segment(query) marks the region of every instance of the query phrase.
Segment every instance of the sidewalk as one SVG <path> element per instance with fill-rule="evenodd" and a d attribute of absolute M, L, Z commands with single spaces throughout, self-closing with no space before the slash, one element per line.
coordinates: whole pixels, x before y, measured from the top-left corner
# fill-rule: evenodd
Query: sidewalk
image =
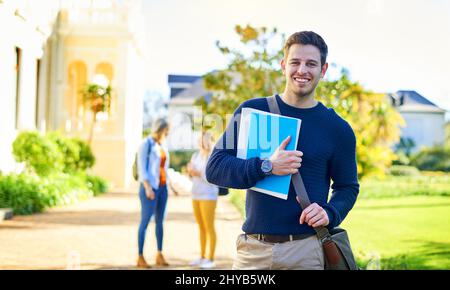
<path fill-rule="evenodd" d="M 28 216 L 16 216 L 11 220 L 0 223 L 0 269 L 65 269 L 69 266 L 84 269 L 134 269 L 137 256 L 137 232 L 140 216 L 140 204 L 136 192 L 125 193 L 113 192 L 75 205 L 49 210 L 45 213 Z M 192 212 L 190 193 L 180 189 L 179 196 L 169 195 L 164 237 L 164 254 L 171 266 L 167 268 L 152 268 L 155 269 L 194 269 L 188 266 L 189 261 L 198 258 L 199 253 L 198 230 Z M 241 231 L 242 220 L 239 213 L 229 202 L 227 197 L 219 197 L 216 219 L 217 242 L 216 257 L 217 269 L 230 269 L 235 253 L 235 239 Z M 147 238 L 144 253 L 149 263 L 153 264 L 156 251 L 156 239 L 154 235 L 154 221 L 152 221 L 147 231 Z"/>

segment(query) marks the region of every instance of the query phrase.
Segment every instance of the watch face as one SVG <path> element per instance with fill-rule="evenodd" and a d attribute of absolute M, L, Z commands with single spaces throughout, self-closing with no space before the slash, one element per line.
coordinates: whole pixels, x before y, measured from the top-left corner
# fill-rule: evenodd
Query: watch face
<path fill-rule="evenodd" d="M 268 160 L 264 160 L 262 163 L 261 168 L 264 173 L 271 173 L 272 169 L 272 163 Z"/>

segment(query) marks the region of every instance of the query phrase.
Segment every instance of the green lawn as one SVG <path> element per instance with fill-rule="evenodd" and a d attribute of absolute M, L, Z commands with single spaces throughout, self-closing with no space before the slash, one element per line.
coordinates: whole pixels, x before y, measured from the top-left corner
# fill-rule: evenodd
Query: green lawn
<path fill-rule="evenodd" d="M 370 178 L 363 181 L 361 183 L 359 199 L 392 197 L 415 196 L 450 196 L 450 174 L 447 174 L 426 172 L 418 176 L 387 176 L 381 179 Z"/>
<path fill-rule="evenodd" d="M 450 269 L 450 197 L 411 196 L 407 197 L 365 200 L 358 200 L 354 208 L 341 226 L 348 231 L 352 247 L 357 257 L 359 265 L 364 269 L 372 253 L 378 254 L 381 259 L 380 264 L 382 269 Z"/>
<path fill-rule="evenodd" d="M 379 264 L 381 269 L 450 269 L 450 189 L 449 174 L 441 177 L 433 177 L 423 176 L 416 178 L 391 176 L 384 180 L 366 180 L 361 185 L 361 192 L 355 206 L 341 226 L 348 231 L 353 250 L 361 268 L 366 268 L 369 260 L 376 261 L 373 257 L 380 256 Z M 231 200 L 243 214 L 245 192 L 232 190 Z"/>

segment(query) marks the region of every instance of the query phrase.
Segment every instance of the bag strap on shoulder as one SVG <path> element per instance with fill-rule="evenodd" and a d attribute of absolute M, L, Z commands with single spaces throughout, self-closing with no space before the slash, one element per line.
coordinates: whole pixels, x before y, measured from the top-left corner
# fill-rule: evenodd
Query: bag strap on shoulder
<path fill-rule="evenodd" d="M 304 211 L 311 203 L 309 198 L 302 178 L 299 172 L 292 175 L 292 181 L 296 194 L 299 199 L 301 207 Z M 274 114 L 282 115 L 277 102 L 276 95 L 265 98 L 267 99 L 270 112 Z M 326 227 L 318 227 L 314 229 L 318 237 L 322 241 L 331 235 Z"/>

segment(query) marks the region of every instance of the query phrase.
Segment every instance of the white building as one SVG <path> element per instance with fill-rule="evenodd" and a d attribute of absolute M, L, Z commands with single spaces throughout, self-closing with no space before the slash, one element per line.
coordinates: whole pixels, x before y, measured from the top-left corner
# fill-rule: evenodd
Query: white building
<path fill-rule="evenodd" d="M 194 128 L 194 121 L 202 119 L 202 112 L 200 107 L 195 107 L 194 104 L 197 99 L 203 96 L 207 99 L 211 97 L 212 94 L 205 89 L 203 83 L 203 78 L 200 76 L 174 75 L 169 75 L 168 80 L 171 93 L 169 103 L 169 120 L 171 127 L 171 132 L 167 141 L 170 150 L 190 150 L 198 147 L 197 144 L 198 132 L 201 128 Z"/>
<path fill-rule="evenodd" d="M 40 81 L 37 76 L 42 68 L 42 60 L 44 52 L 44 44 L 51 33 L 53 24 L 59 9 L 58 1 L 23 1 L 1 0 L 0 5 L 0 85 L 2 89 L 0 97 L 1 102 L 0 111 L 0 170 L 4 172 L 15 171 L 18 167 L 13 158 L 11 145 L 19 130 L 32 129 L 37 128 L 40 121 L 39 116 L 39 108 L 44 105 L 39 102 L 37 93 Z"/>
<path fill-rule="evenodd" d="M 15 169 L 16 165 L 11 154 L 11 144 L 18 132 L 27 129 L 38 129 L 42 131 L 59 130 L 70 136 L 76 136 L 86 140 L 94 117 L 83 100 L 81 90 L 87 84 L 102 80 L 113 88 L 113 96 L 111 110 L 106 114 L 96 115 L 97 123 L 92 144 L 92 148 L 97 161 L 93 169 L 94 173 L 106 178 L 113 187 L 129 187 L 132 183 L 131 169 L 135 152 L 141 139 L 142 129 L 142 108 L 144 91 L 144 24 L 140 0 L 41 0 L 37 1 L 19 0 L 0 0 L 0 77 L 0 85 L 2 89 L 0 113 L 0 159 L 0 170 L 7 172 Z"/>
<path fill-rule="evenodd" d="M 412 151 L 417 151 L 424 147 L 430 147 L 436 145 L 442 145 L 445 140 L 445 115 L 446 111 L 436 105 L 421 95 L 414 91 L 399 91 L 389 95 L 392 103 L 405 120 L 406 126 L 401 129 L 401 138 L 409 138 L 413 140 L 415 145 Z"/>

